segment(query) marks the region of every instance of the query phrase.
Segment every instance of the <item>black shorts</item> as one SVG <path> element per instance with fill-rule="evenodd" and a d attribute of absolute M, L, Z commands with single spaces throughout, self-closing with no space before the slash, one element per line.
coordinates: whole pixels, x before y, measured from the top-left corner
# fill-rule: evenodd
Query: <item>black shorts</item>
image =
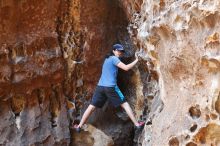
<path fill-rule="evenodd" d="M 96 107 L 101 108 L 105 103 L 107 99 L 108 99 L 113 106 L 117 107 L 123 103 L 126 102 L 125 98 L 122 93 L 118 87 L 119 86 L 111 87 L 97 86 L 93 95 L 91 103 L 93 105 Z"/>

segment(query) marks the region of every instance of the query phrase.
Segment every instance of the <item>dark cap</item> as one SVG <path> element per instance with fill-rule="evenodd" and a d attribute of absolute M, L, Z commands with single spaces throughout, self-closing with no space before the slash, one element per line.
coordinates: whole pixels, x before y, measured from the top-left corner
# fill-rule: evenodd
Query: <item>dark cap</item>
<path fill-rule="evenodd" d="M 124 47 L 120 44 L 114 44 L 113 46 L 113 50 L 117 50 L 120 51 L 125 52 Z"/>

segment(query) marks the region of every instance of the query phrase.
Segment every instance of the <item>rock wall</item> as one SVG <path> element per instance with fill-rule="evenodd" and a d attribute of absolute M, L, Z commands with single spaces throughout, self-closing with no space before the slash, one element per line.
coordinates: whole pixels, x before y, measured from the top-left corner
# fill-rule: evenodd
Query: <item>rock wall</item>
<path fill-rule="evenodd" d="M 219 1 L 198 0 L 194 1 L 189 0 L 185 1 L 161 1 L 145 0 L 141 6 L 141 11 L 132 18 L 132 22 L 129 28 L 132 37 L 136 45 L 140 47 L 142 59 L 146 66 L 152 63 L 153 69 L 158 73 L 159 94 L 155 96 L 150 106 L 151 109 L 148 115 L 144 133 L 143 134 L 144 138 L 139 138 L 143 146 L 150 145 L 156 146 L 161 145 L 185 145 L 189 146 L 200 145 L 220 145 L 219 126 L 220 128 L 219 115 L 220 79 L 219 32 L 220 28 L 219 21 L 220 11 L 219 7 L 220 5 Z M 144 94 L 147 90 L 142 90 Z"/>
<path fill-rule="evenodd" d="M 4 0 L 0 2 L 0 17 L 1 21 L 0 26 L 0 60 L 1 64 L 0 71 L 0 104 L 1 108 L 0 113 L 0 138 L 0 145 L 69 145 L 70 132 L 68 127 L 69 123 L 67 116 L 67 112 L 64 93 L 62 87 L 62 83 L 65 78 L 65 72 L 64 61 L 61 49 L 59 45 L 58 36 L 56 32 L 57 26 L 57 18 L 62 15 L 60 10 L 63 6 L 62 2 L 56 1 L 26 1 Z"/>
<path fill-rule="evenodd" d="M 100 144 L 117 146 L 128 145 L 150 145 L 154 146 L 167 145 L 175 146 L 180 145 L 192 146 L 197 145 L 220 145 L 220 80 L 219 33 L 220 3 L 216 0 L 211 1 L 207 0 L 166 1 L 140 0 L 131 1 L 113 0 L 99 0 L 87 1 L 83 0 L 55 1 L 31 1 L 1 0 L 0 5 L 0 107 L 0 146 L 19 145 L 23 146 L 30 145 L 102 145 Z M 79 120 L 90 100 L 100 75 L 102 63 L 105 55 L 111 49 L 112 43 L 121 42 L 126 48 L 126 56 L 122 61 L 129 64 L 135 50 L 140 51 L 140 60 L 136 67 L 127 73 L 120 71 L 118 82 L 121 89 L 134 109 L 137 119 L 146 120 L 146 125 L 142 134 L 134 134 L 133 125 L 126 115 L 119 109 L 114 109 L 109 105 L 93 114 L 89 121 L 93 126 L 89 125 L 84 132 L 79 135 L 70 130 L 70 122 Z"/>

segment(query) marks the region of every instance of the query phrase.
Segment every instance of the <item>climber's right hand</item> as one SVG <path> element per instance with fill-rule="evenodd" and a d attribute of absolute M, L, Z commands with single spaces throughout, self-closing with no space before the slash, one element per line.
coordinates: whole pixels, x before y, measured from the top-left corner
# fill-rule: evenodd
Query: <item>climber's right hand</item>
<path fill-rule="evenodd" d="M 139 59 L 139 52 L 135 52 L 135 57 L 138 61 Z"/>

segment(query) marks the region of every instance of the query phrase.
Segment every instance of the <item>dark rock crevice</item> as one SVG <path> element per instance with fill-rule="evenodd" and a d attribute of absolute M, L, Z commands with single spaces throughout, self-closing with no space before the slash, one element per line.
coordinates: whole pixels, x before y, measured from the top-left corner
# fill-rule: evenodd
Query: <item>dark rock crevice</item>
<path fill-rule="evenodd" d="M 82 102 L 84 103 L 88 103 L 91 98 L 92 94 L 100 76 L 101 72 L 101 68 L 105 55 L 111 50 L 111 46 L 115 43 L 121 43 L 124 45 L 127 52 L 126 57 L 122 60 L 128 63 L 134 59 L 131 57 L 135 49 L 127 31 L 128 20 L 123 10 L 120 6 L 118 1 L 114 0 L 115 1 L 96 1 L 83 3 L 81 0 L 81 7 L 82 9 L 80 17 L 81 19 L 81 27 L 83 39 L 84 43 L 83 48 L 85 60 L 83 68 L 83 85 L 87 89 L 83 91 L 87 93 L 85 99 L 89 99 Z M 113 108 L 111 105 L 107 105 L 102 109 L 98 109 L 90 118 L 89 122 L 113 138 L 115 146 L 120 145 L 132 145 L 133 133 L 133 125 L 121 108 L 117 109 Z M 119 76 L 118 83 L 121 89 L 125 95 L 128 99 L 134 96 L 136 90 L 129 90 L 132 85 L 130 80 L 133 71 L 126 73 L 120 71 Z M 86 109 L 87 104 L 84 104 L 82 109 Z M 121 119 L 120 115 L 122 115 L 126 119 Z M 97 58 L 92 54 L 96 54 Z M 100 9 L 96 9 L 97 6 Z M 79 113 L 83 114 L 83 111 Z"/>
<path fill-rule="evenodd" d="M 100 76 L 101 72 L 101 68 L 104 58 L 105 54 L 111 50 L 112 44 L 117 43 L 122 43 L 125 47 L 127 52 L 122 62 L 128 63 L 134 60 L 132 57 L 136 48 L 129 36 L 127 28 L 129 20 L 120 2 L 115 0 L 114 1 L 96 1 L 88 2 L 80 1 L 80 11 L 76 11 L 79 12 L 81 40 L 82 40 L 81 48 L 83 56 L 83 64 L 79 65 L 82 70 L 83 85 L 81 88 L 82 93 L 76 92 L 79 97 L 75 97 L 76 115 L 80 114 L 82 116 L 85 109 L 90 101 L 92 94 Z M 115 110 L 112 106 L 108 106 L 102 110 L 97 110 L 91 117 L 89 123 L 91 123 L 95 126 L 103 131 L 108 135 L 112 136 L 116 145 L 133 145 L 132 138 L 133 140 L 133 125 L 124 112 L 120 108 Z M 120 71 L 118 81 L 119 86 L 132 106 L 133 108 L 135 104 L 136 90 L 136 83 L 133 78 L 136 78 L 135 71 L 136 70 L 132 70 L 128 72 Z M 80 117 L 75 117 L 75 119 L 80 119 Z M 121 134 L 116 134 L 119 132 Z"/>

